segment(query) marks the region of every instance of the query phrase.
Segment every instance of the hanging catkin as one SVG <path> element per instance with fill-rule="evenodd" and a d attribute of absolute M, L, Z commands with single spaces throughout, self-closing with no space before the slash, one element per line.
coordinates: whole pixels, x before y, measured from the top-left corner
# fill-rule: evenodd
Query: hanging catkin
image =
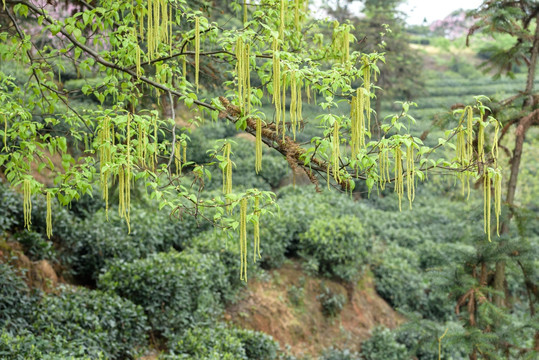
<path fill-rule="evenodd" d="M 285 19 L 285 0 L 280 0 L 280 14 L 279 33 L 279 39 L 283 41 L 284 41 L 284 37 Z"/>
<path fill-rule="evenodd" d="M 223 156 L 226 162 L 226 163 L 222 170 L 223 180 L 223 191 L 224 195 L 232 193 L 232 163 L 230 158 L 231 148 L 231 144 L 227 142 L 224 146 L 223 152 Z"/>
<path fill-rule="evenodd" d="M 244 0 L 243 3 L 243 25 L 245 26 L 248 20 L 248 15 L 247 0 Z"/>
<path fill-rule="evenodd" d="M 131 118 L 132 116 L 129 112 L 127 116 L 126 135 L 126 164 L 119 167 L 119 171 L 118 175 L 119 179 L 119 213 L 120 217 L 125 219 L 128 229 L 128 233 L 130 233 L 130 196 L 131 174 L 131 168 L 130 139 L 131 135 L 130 131 L 131 123 Z"/>
<path fill-rule="evenodd" d="M 477 160 L 480 162 L 484 163 L 485 159 L 484 158 L 484 142 L 485 138 L 484 131 L 484 126 L 481 118 L 481 121 L 479 121 L 479 128 L 477 138 L 477 154 L 478 152 Z"/>
<path fill-rule="evenodd" d="M 177 176 L 181 175 L 182 169 L 181 149 L 181 145 L 179 141 L 176 141 L 175 146 L 175 150 L 174 157 L 175 161 L 176 173 Z"/>
<path fill-rule="evenodd" d="M 365 60 L 365 63 L 363 67 L 364 93 L 364 107 L 367 117 L 367 129 L 371 130 L 370 129 L 371 111 L 370 100 L 371 76 L 371 72 L 370 65 Z"/>
<path fill-rule="evenodd" d="M 346 26 L 342 32 L 342 42 L 341 46 L 342 52 L 341 62 L 348 65 L 349 59 L 349 28 Z"/>
<path fill-rule="evenodd" d="M 256 119 L 256 125 L 255 154 L 255 170 L 257 174 L 261 171 L 262 167 L 262 121 L 258 116 Z"/>
<path fill-rule="evenodd" d="M 351 146 L 352 158 L 356 159 L 361 149 L 365 148 L 365 135 L 364 112 L 364 97 L 362 91 L 359 87 L 356 91 L 356 96 L 352 96 L 351 107 Z"/>
<path fill-rule="evenodd" d="M 281 85 L 280 62 L 280 58 L 278 40 L 277 38 L 274 38 L 272 43 L 273 61 L 273 78 L 272 82 L 273 94 L 273 101 L 275 108 L 276 133 L 278 136 L 279 130 L 279 124 L 281 116 Z"/>
<path fill-rule="evenodd" d="M 297 89 L 296 72 L 293 68 L 290 73 L 290 85 L 291 91 L 290 95 L 291 99 L 290 106 L 290 121 L 294 142 L 296 138 L 297 115 Z"/>
<path fill-rule="evenodd" d="M 23 179 L 23 207 L 24 227 L 26 227 L 30 231 L 31 219 L 32 204 L 31 199 L 31 182 L 29 179 L 25 179 L 24 181 Z"/>
<path fill-rule="evenodd" d="M 245 44 L 241 38 L 238 38 L 236 42 L 236 56 L 237 60 L 236 67 L 236 71 L 238 79 L 238 92 L 240 107 L 241 112 L 245 115 L 249 114 L 250 108 L 250 64 L 249 60 L 250 56 L 250 47 L 249 43 Z"/>
<path fill-rule="evenodd" d="M 471 106 L 467 106 L 464 111 L 465 114 L 467 109 L 467 141 L 466 145 L 467 151 L 467 163 L 465 164 L 469 164 L 473 159 L 473 110 Z"/>
<path fill-rule="evenodd" d="M 335 121 L 334 124 L 332 140 L 332 158 L 331 165 L 333 172 L 333 177 L 336 182 L 340 183 L 340 171 L 339 173 L 340 165 L 340 146 L 339 131 L 340 125 L 338 121 Z"/>
<path fill-rule="evenodd" d="M 257 258 L 261 258 L 260 251 L 260 234 L 259 230 L 260 218 L 260 199 L 259 195 L 256 195 L 254 199 L 254 237 L 253 258 L 253 262 L 256 262 Z"/>
<path fill-rule="evenodd" d="M 52 205 L 51 203 L 52 195 L 50 191 L 47 191 L 46 194 L 46 234 L 48 239 L 50 239 L 52 235 Z"/>
<path fill-rule="evenodd" d="M 240 255 L 241 259 L 240 268 L 240 279 L 247 282 L 247 235 L 246 227 L 247 219 L 247 199 L 243 197 L 240 201 L 240 230 L 239 228 L 240 236 Z"/>
<path fill-rule="evenodd" d="M 108 116 L 106 116 L 102 119 L 100 130 L 98 133 L 99 153 L 100 163 L 100 179 L 102 192 L 102 196 L 105 202 L 107 217 L 108 215 L 108 195 L 109 185 L 108 180 L 110 173 L 109 167 L 112 160 L 112 144 L 111 144 L 113 136 L 112 131 L 113 126 Z"/>
<path fill-rule="evenodd" d="M 169 5 L 167 0 L 148 0 L 146 9 L 147 19 L 147 24 L 146 28 L 147 34 L 147 41 L 148 55 L 150 60 L 159 57 L 159 47 L 161 43 L 170 44 L 171 34 L 171 16 L 169 16 Z M 143 22 L 143 15 L 141 11 L 139 18 L 139 34 L 142 40 L 144 38 L 143 29 L 141 25 Z"/>
<path fill-rule="evenodd" d="M 389 151 L 382 146 L 380 146 L 379 151 L 379 185 L 380 189 L 384 190 L 385 188 L 385 184 L 390 181 L 389 166 L 390 168 L 389 157 Z"/>
<path fill-rule="evenodd" d="M 195 82 L 197 91 L 198 91 L 199 85 L 199 78 L 200 60 L 199 62 L 200 54 L 200 24 L 199 17 L 196 17 L 195 20 Z"/>
<path fill-rule="evenodd" d="M 295 0 L 294 9 L 294 25 L 297 32 L 300 33 L 301 29 L 300 27 L 299 14 L 301 0 Z"/>
<path fill-rule="evenodd" d="M 491 177 L 489 172 L 486 170 L 483 177 L 484 181 L 483 185 L 484 187 L 484 231 L 487 235 L 488 241 L 491 241 L 490 221 L 491 217 Z"/>
<path fill-rule="evenodd" d="M 399 206 L 399 210 L 402 211 L 402 199 L 404 192 L 403 176 L 402 159 L 402 152 L 401 147 L 399 144 L 395 149 L 395 168 L 394 166 L 395 174 L 394 176 L 395 180 L 395 191 L 398 196 Z"/>
<path fill-rule="evenodd" d="M 409 143 L 411 144 L 407 148 L 406 157 L 407 163 L 406 167 L 407 187 L 407 194 L 409 202 L 410 209 L 412 209 L 412 203 L 415 197 L 415 186 L 414 179 L 415 175 L 414 164 L 414 156 L 413 143 Z"/>

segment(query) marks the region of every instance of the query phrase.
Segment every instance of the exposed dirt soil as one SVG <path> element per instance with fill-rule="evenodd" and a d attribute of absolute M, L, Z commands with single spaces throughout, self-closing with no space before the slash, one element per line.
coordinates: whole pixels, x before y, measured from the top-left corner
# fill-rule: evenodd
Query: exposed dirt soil
<path fill-rule="evenodd" d="M 31 261 L 23 252 L 19 243 L 15 242 L 8 242 L 0 238 L 0 263 L 8 263 L 16 269 L 30 288 L 38 288 L 46 292 L 51 292 L 55 290 L 58 283 L 62 281 L 57 275 L 55 271 L 49 262 L 45 260 L 35 261 Z"/>
<path fill-rule="evenodd" d="M 353 288 L 325 279 L 310 277 L 303 272 L 299 262 L 294 261 L 285 265 L 281 269 L 270 271 L 271 277 L 265 280 L 254 280 L 249 282 L 244 298 L 227 310 L 225 319 L 242 327 L 265 332 L 278 340 L 283 350 L 287 344 L 293 354 L 297 356 L 319 354 L 322 350 L 331 346 L 358 350 L 361 342 L 369 338 L 371 329 L 377 325 L 383 325 L 393 329 L 405 320 L 398 314 L 382 299 L 376 294 L 370 275 L 365 276 L 363 280 Z M 330 288 L 332 292 L 346 295 L 347 301 L 340 314 L 333 318 L 328 318 L 323 314 L 320 302 L 316 297 L 322 293 L 323 286 Z"/>

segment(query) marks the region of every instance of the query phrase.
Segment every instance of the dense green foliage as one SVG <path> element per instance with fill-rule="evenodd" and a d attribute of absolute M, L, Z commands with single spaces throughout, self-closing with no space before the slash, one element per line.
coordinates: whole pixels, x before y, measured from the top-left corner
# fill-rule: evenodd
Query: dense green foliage
<path fill-rule="evenodd" d="M 101 275 L 99 279 L 99 287 L 104 290 L 112 291 L 142 307 L 148 317 L 150 325 L 155 332 L 169 338 L 176 332 L 180 333 L 198 325 L 212 323 L 223 309 L 223 301 L 228 293 L 236 291 L 229 283 L 225 273 L 225 268 L 216 254 L 202 254 L 196 251 L 187 251 L 179 252 L 172 250 L 167 253 L 154 253 L 144 259 L 135 260 L 131 262 L 120 260 L 110 265 L 108 271 Z"/>
<path fill-rule="evenodd" d="M 487 240 L 482 219 L 485 208 L 480 196 L 486 173 L 506 171 L 518 152 L 506 146 L 516 135 L 507 130 L 538 111 L 533 90 L 533 49 L 538 46 L 536 1 L 521 1 L 519 9 L 510 1 L 485 2 L 477 14 L 485 36 L 473 50 L 500 74 L 518 75 L 513 79 L 487 80 L 478 69 L 479 60 L 463 50 L 464 40 L 429 39 L 428 55 L 412 50 L 396 7 L 400 0 L 364 1 L 366 17 L 349 19 L 346 11 L 328 12 L 341 23 L 313 19 L 298 1 L 263 0 L 246 6 L 246 22 L 240 21 L 241 2 L 164 1 L 173 13 L 160 35 L 150 30 L 148 2 L 106 0 L 37 6 L 31 0 L 7 0 L 0 10 L 0 359 L 135 359 L 150 347 L 161 350 L 161 359 L 236 359 L 257 360 L 295 359 L 267 334 L 238 328 L 223 322 L 225 307 L 236 301 L 248 275 L 240 271 L 247 261 L 249 279 L 268 279 L 270 270 L 294 260 L 310 275 L 340 281 L 348 290 L 372 280 L 377 293 L 404 316 L 406 322 L 396 329 L 374 328 L 370 338 L 347 349 L 328 348 L 319 360 L 467 359 L 536 358 L 538 346 L 539 204 L 536 129 L 530 126 L 523 153 L 518 191 L 501 206 L 501 236 Z M 47 294 L 26 285 L 37 260 L 48 260 L 65 279 L 87 287 L 60 286 Z M 322 285 L 317 298 L 328 323 L 338 317 L 349 298 Z M 462 163 L 455 154 L 455 138 L 465 133 L 473 135 L 467 146 L 473 156 Z M 301 278 L 298 286 L 288 287 L 284 301 L 301 308 L 306 292 Z M 504 125 L 499 160 L 494 155 L 494 121 L 492 114 Z M 472 128 L 464 128 L 456 105 L 473 104 Z M 20 262 L 12 247 L 20 248 L 30 259 L 29 268 L 14 269 Z M 472 189 L 469 197 L 460 190 L 464 168 Z M 409 100 L 420 94 L 419 107 L 384 100 Z M 434 70 L 423 71 L 417 60 L 427 56 Z M 491 33 L 505 33 L 492 47 Z M 482 126 L 487 130 L 484 146 L 479 146 Z M 356 130 L 366 131 L 359 147 Z M 428 75 L 423 94 L 420 73 Z M 406 196 L 417 198 L 409 211 Z M 354 126 L 362 117 L 372 125 Z M 387 179 L 381 164 L 387 154 Z M 260 231 L 260 257 L 255 246 Z M 248 43 L 251 54 L 239 53 Z M 273 98 L 284 87 L 285 96 Z"/>

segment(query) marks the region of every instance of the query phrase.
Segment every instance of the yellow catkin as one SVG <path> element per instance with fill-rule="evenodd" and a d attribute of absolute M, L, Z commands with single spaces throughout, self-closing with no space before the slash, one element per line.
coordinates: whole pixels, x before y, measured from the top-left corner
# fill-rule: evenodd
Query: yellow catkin
<path fill-rule="evenodd" d="M 339 130 L 340 126 L 338 121 L 335 121 L 333 130 L 332 143 L 332 162 L 333 176 L 336 182 L 340 182 L 340 175 L 339 171 L 340 167 L 340 147 Z"/>
<path fill-rule="evenodd" d="M 295 69 L 292 69 L 290 73 L 290 87 L 291 91 L 290 95 L 291 99 L 290 106 L 290 122 L 294 141 L 296 137 L 297 115 L 297 87 L 296 74 Z"/>
<path fill-rule="evenodd" d="M 175 146 L 175 151 L 174 156 L 175 160 L 176 174 L 177 176 L 181 175 L 182 170 L 181 151 L 181 145 L 179 141 L 176 141 Z"/>
<path fill-rule="evenodd" d="M 409 202 L 410 209 L 412 209 L 412 203 L 415 197 L 415 187 L 414 180 L 415 176 L 414 161 L 414 155 L 413 142 L 407 148 L 406 157 L 407 163 L 406 167 L 407 187 L 407 194 Z"/>
<path fill-rule="evenodd" d="M 301 78 L 298 78 L 297 91 L 296 90 L 297 98 L 296 102 L 297 104 L 296 110 L 297 126 L 297 130 L 298 132 L 300 128 L 300 124 L 303 122 L 302 111 L 302 105 L 303 107 L 302 100 L 302 82 Z"/>
<path fill-rule="evenodd" d="M 285 20 L 285 0 L 280 0 L 280 14 L 279 33 L 279 38 L 280 40 L 284 40 L 284 36 Z"/>
<path fill-rule="evenodd" d="M 500 235 L 499 230 L 499 226 L 500 222 L 499 221 L 501 213 L 501 209 L 502 187 L 502 176 L 501 171 L 496 171 L 496 172 L 494 176 L 494 196 L 495 200 L 494 202 L 496 221 L 497 235 L 499 236 Z"/>
<path fill-rule="evenodd" d="M 244 27 L 247 22 L 248 20 L 248 13 L 247 0 L 244 0 L 243 3 L 243 21 Z"/>
<path fill-rule="evenodd" d="M 399 210 L 402 211 L 402 199 L 404 192 L 403 178 L 402 157 L 402 151 L 400 145 L 395 148 L 395 168 L 394 166 L 395 174 L 394 176 L 395 180 L 395 192 L 397 193 L 398 197 L 399 206 Z"/>
<path fill-rule="evenodd" d="M 256 173 L 260 172 L 262 168 L 262 129 L 261 131 L 262 125 L 262 121 L 260 118 L 256 118 L 256 126 L 255 155 L 255 169 Z"/>
<path fill-rule="evenodd" d="M 254 222 L 254 237 L 253 258 L 253 262 L 256 262 L 257 258 L 261 258 L 260 251 L 260 233 L 259 229 L 260 217 L 260 199 L 258 195 L 254 197 L 254 213 L 255 217 Z"/>
<path fill-rule="evenodd" d="M 232 191 L 232 163 L 230 157 L 231 150 L 231 146 L 229 142 L 224 145 L 223 156 L 225 159 L 226 163 L 225 167 L 222 169 L 223 175 L 223 192 L 226 196 L 226 194 L 230 194 Z"/>
<path fill-rule="evenodd" d="M 491 179 L 490 174 L 487 170 L 484 174 L 484 227 L 484 231 L 487 235 L 488 241 L 491 241 L 490 221 L 491 217 Z"/>
<path fill-rule="evenodd" d="M 23 208 L 24 222 L 24 226 L 30 231 L 31 219 L 32 204 L 31 199 L 31 182 L 29 179 L 25 179 L 24 181 L 23 179 Z"/>
<path fill-rule="evenodd" d="M 301 0 L 295 0 L 294 9 L 294 24 L 295 28 L 298 33 L 301 31 L 300 26 L 299 15 L 299 11 L 301 6 L 300 4 Z"/>
<path fill-rule="evenodd" d="M 283 142 L 285 142 L 286 122 L 286 79 L 283 78 L 282 84 L 282 88 L 281 92 L 282 98 L 281 100 L 282 108 L 281 112 L 282 116 L 282 138 Z"/>
<path fill-rule="evenodd" d="M 187 163 L 187 141 L 182 141 L 182 159 L 184 160 L 182 160 L 184 164 Z"/>
<path fill-rule="evenodd" d="M 484 142 L 485 138 L 484 131 L 484 126 L 481 120 L 479 123 L 479 129 L 477 137 L 478 137 L 478 144 L 477 146 L 478 158 L 477 158 L 479 162 L 483 162 L 485 161 L 484 156 Z"/>
<path fill-rule="evenodd" d="M 200 24 L 199 17 L 196 17 L 195 20 L 195 83 L 197 91 L 198 91 L 199 85 L 199 74 L 200 64 L 199 60 L 200 54 Z"/>
<path fill-rule="evenodd" d="M 250 56 L 250 44 L 245 44 L 241 38 L 238 38 L 236 42 L 236 59 L 237 57 L 236 71 L 238 78 L 238 93 L 240 105 L 240 109 L 243 114 L 248 114 L 250 110 L 250 64 L 249 60 Z"/>
<path fill-rule="evenodd" d="M 467 141 L 466 146 L 467 150 L 466 152 L 466 156 L 468 163 L 472 161 L 473 157 L 473 110 L 471 106 L 467 106 L 464 111 L 463 115 L 467 112 L 467 126 L 466 124 L 467 132 Z"/>
<path fill-rule="evenodd" d="M 119 200 L 119 204 L 118 211 L 120 218 L 123 218 L 123 214 L 125 213 L 125 201 L 124 203 L 125 185 L 124 181 L 125 179 L 124 174 L 124 170 L 123 166 L 120 166 L 118 170 L 118 184 Z"/>
<path fill-rule="evenodd" d="M 137 78 L 140 78 L 141 74 L 141 49 L 139 44 L 137 44 L 136 47 L 136 72 Z"/>
<path fill-rule="evenodd" d="M 367 129 L 370 129 L 371 112 L 370 99 L 371 77 L 371 72 L 370 67 L 367 62 L 366 64 L 365 62 L 363 69 L 363 76 L 365 93 L 364 94 L 364 107 L 367 117 Z"/>
<path fill-rule="evenodd" d="M 348 64 L 349 60 L 349 29 L 350 28 L 346 27 L 345 28 L 342 35 L 342 58 L 341 60 L 343 64 Z"/>
<path fill-rule="evenodd" d="M 495 126 L 494 137 L 491 149 L 491 152 L 494 163 L 494 167 L 497 168 L 497 164 L 499 153 L 498 142 L 498 138 L 500 127 L 499 121 L 495 121 Z"/>
<path fill-rule="evenodd" d="M 243 197 L 240 201 L 240 230 L 239 228 L 240 236 L 240 255 L 241 259 L 240 268 L 241 268 L 240 273 L 240 279 L 247 282 L 247 235 L 246 227 L 247 219 L 247 199 Z"/>
<path fill-rule="evenodd" d="M 352 96 L 351 109 L 351 145 L 352 159 L 353 157 L 355 160 L 361 149 L 365 148 L 365 135 L 364 112 L 364 97 L 361 89 L 358 88 L 356 91 L 356 96 Z"/>
<path fill-rule="evenodd" d="M 52 195 L 50 191 L 47 191 L 46 196 L 46 234 L 49 240 L 51 238 L 52 234 Z"/>
<path fill-rule="evenodd" d="M 132 115 L 128 113 L 127 117 L 126 134 L 126 161 L 125 170 L 122 165 L 119 172 L 120 192 L 120 210 L 120 217 L 125 219 L 127 224 L 128 229 L 128 233 L 130 233 L 130 197 L 131 175 L 131 166 L 130 141 L 131 135 L 130 131 L 131 123 L 131 119 Z"/>
<path fill-rule="evenodd" d="M 105 201 L 106 215 L 108 219 L 108 205 L 109 183 L 110 170 L 108 168 L 112 160 L 113 125 L 110 118 L 107 116 L 102 119 L 100 131 L 98 133 L 100 168 L 100 178 L 103 201 Z"/>
<path fill-rule="evenodd" d="M 385 184 L 390 181 L 389 166 L 389 152 L 388 150 L 383 148 L 384 147 L 380 147 L 379 154 L 379 186 L 381 190 L 385 190 Z"/>
<path fill-rule="evenodd" d="M 310 83 L 308 82 L 306 82 L 306 87 L 307 103 L 310 104 L 311 102 L 311 94 Z"/>
<path fill-rule="evenodd" d="M 158 132 L 157 119 L 155 116 L 153 119 L 153 123 L 154 143 L 154 152 L 152 156 L 151 157 L 152 169 L 155 170 L 155 169 L 158 164 L 157 158 L 158 152 Z"/>
<path fill-rule="evenodd" d="M 272 102 L 274 103 L 275 107 L 276 130 L 276 134 L 278 135 L 279 129 L 279 124 L 281 116 L 281 95 L 280 91 L 281 87 L 280 61 L 280 57 L 279 50 L 278 39 L 274 38 L 272 43 L 273 59 L 273 78 L 272 82 L 273 92 L 273 98 Z"/>

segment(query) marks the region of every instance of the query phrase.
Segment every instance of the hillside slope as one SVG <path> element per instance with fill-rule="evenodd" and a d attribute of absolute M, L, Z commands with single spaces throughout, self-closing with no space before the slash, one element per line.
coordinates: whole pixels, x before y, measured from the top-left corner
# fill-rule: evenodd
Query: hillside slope
<path fill-rule="evenodd" d="M 226 319 L 242 327 L 265 332 L 278 340 L 282 348 L 289 344 L 291 353 L 297 356 L 306 355 L 317 355 L 324 349 L 332 346 L 358 350 L 361 342 L 368 338 L 371 329 L 378 325 L 394 328 L 403 322 L 403 318 L 392 309 L 375 291 L 370 276 L 366 275 L 362 281 L 353 289 L 333 281 L 309 276 L 302 269 L 299 261 L 290 261 L 281 268 L 269 272 L 269 276 L 262 279 L 251 280 L 246 289 L 243 299 L 227 309 Z M 321 294 L 333 294 L 333 299 L 341 298 L 346 301 L 341 312 L 333 317 L 324 314 Z"/>

